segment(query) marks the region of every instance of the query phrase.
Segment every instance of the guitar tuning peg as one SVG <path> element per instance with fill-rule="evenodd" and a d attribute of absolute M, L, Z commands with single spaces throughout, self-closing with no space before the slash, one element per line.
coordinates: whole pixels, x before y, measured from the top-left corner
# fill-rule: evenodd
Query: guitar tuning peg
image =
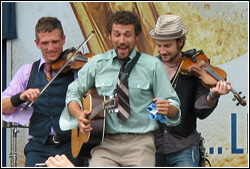
<path fill-rule="evenodd" d="M 235 99 L 237 98 L 232 98 L 233 101 L 237 100 Z"/>
<path fill-rule="evenodd" d="M 247 97 L 243 96 L 242 99 L 245 99 Z"/>
<path fill-rule="evenodd" d="M 239 103 L 237 103 L 236 106 L 239 106 Z"/>
<path fill-rule="evenodd" d="M 238 94 L 242 94 L 241 90 Z"/>

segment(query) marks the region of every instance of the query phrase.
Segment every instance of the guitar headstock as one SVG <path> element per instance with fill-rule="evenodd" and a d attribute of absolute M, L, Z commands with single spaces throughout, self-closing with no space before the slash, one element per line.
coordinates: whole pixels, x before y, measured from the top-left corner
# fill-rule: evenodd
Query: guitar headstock
<path fill-rule="evenodd" d="M 104 103 L 104 108 L 107 112 L 111 114 L 112 113 L 117 113 L 118 100 L 117 102 L 118 97 L 115 95 L 113 95 L 108 98 L 110 99 L 105 100 Z"/>

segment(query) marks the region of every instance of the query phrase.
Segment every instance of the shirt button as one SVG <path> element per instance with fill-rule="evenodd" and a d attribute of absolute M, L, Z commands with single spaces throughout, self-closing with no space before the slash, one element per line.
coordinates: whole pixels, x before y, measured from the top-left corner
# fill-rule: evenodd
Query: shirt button
<path fill-rule="evenodd" d="M 165 133 L 167 133 L 166 129 L 164 132 Z"/>
<path fill-rule="evenodd" d="M 120 129 L 122 126 L 123 125 L 120 125 Z"/>
<path fill-rule="evenodd" d="M 50 119 L 53 119 L 53 116 L 50 116 Z"/>
<path fill-rule="evenodd" d="M 140 88 L 140 85 L 138 85 L 138 88 Z"/>

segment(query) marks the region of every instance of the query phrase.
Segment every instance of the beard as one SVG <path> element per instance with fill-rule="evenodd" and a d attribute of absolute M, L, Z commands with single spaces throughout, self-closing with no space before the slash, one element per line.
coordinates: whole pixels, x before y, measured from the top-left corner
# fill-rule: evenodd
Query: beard
<path fill-rule="evenodd" d="M 179 55 L 181 51 L 181 49 L 179 45 L 177 43 L 177 52 L 172 53 L 174 52 L 170 53 L 169 57 L 170 56 L 168 60 L 166 60 L 168 59 L 164 57 L 164 55 L 159 54 L 159 55 L 163 61 L 167 62 L 171 62 L 175 60 Z"/>

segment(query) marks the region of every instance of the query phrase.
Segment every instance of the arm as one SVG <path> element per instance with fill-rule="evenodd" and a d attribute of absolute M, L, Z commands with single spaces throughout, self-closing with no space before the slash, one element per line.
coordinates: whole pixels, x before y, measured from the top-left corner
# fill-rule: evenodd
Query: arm
<path fill-rule="evenodd" d="M 231 87 L 229 82 L 221 81 L 219 81 L 215 87 L 210 89 L 206 87 L 202 84 L 200 84 L 198 89 L 197 91 L 195 104 L 194 111 L 196 115 L 199 119 L 204 119 L 208 117 L 214 110 L 216 107 L 218 103 L 218 99 L 220 95 L 228 93 L 230 91 Z M 213 99 L 211 98 L 212 96 L 213 98 Z"/>
<path fill-rule="evenodd" d="M 170 105 L 169 101 L 167 100 L 158 100 L 157 102 L 157 98 L 154 98 L 153 101 L 156 102 L 156 107 L 158 111 L 158 113 L 163 115 L 164 116 L 168 116 L 170 118 L 174 118 L 176 117 L 178 113 L 178 109 L 173 105 Z"/>
<path fill-rule="evenodd" d="M 178 124 L 179 124 L 181 115 L 180 105 L 180 101 L 178 96 L 176 92 L 172 86 L 168 78 L 168 76 L 165 68 L 161 62 L 160 62 L 156 65 L 155 70 L 156 68 L 155 74 L 153 80 L 153 87 L 155 99 L 154 97 L 153 101 L 156 101 L 159 96 L 166 99 L 162 100 L 158 100 L 156 103 L 156 108 L 158 111 L 158 113 L 168 118 L 168 120 L 166 120 L 168 126 L 174 126 Z"/>
<path fill-rule="evenodd" d="M 2 99 L 2 113 L 5 114 L 10 114 L 14 112 L 16 108 L 16 107 L 13 106 L 10 100 L 12 99 L 10 98 L 6 98 Z"/>
<path fill-rule="evenodd" d="M 19 105 L 26 101 L 31 100 L 36 100 L 37 96 L 38 94 L 39 96 L 39 89 L 30 90 L 32 89 L 30 89 L 26 90 L 28 81 L 29 79 L 32 66 L 32 64 L 29 64 L 22 66 L 16 73 L 14 77 L 11 81 L 9 85 L 4 91 L 2 94 L 2 113 L 5 114 L 10 114 L 14 112 Z"/>
<path fill-rule="evenodd" d="M 2 101 L 2 110 L 3 114 L 10 114 L 14 112 L 18 106 L 22 104 L 23 102 L 28 101 L 36 101 L 40 94 L 40 90 L 38 89 L 29 89 L 21 93 L 19 93 L 8 98 L 4 98 Z"/>
<path fill-rule="evenodd" d="M 85 111 L 83 106 L 82 105 L 82 97 L 86 94 L 88 90 L 94 86 L 94 78 L 90 75 L 92 74 L 89 69 L 89 65 L 91 61 L 95 60 L 94 59 L 89 62 L 81 69 L 78 72 L 78 78 L 73 81 L 68 87 L 68 88 L 65 101 L 66 105 L 63 112 L 62 111 L 62 115 L 60 118 L 60 125 L 61 129 L 66 130 L 74 128 L 79 126 L 80 130 L 80 132 L 87 134 L 91 129 L 91 121 L 87 119 L 87 117 L 90 113 L 90 112 L 86 110 Z M 90 66 L 92 68 L 94 68 L 94 66 Z"/>
<path fill-rule="evenodd" d="M 215 87 L 213 87 L 210 91 L 209 95 L 207 97 L 207 101 L 210 107 L 211 107 L 215 106 L 220 96 L 220 95 L 224 95 L 229 93 L 231 89 L 231 84 L 230 82 L 222 81 L 218 81 Z"/>
<path fill-rule="evenodd" d="M 88 132 L 90 132 L 93 128 L 91 126 L 92 121 L 87 119 L 87 117 L 90 113 L 91 112 L 86 110 L 82 111 L 78 103 L 76 102 L 70 102 L 68 105 L 69 110 L 73 116 L 75 116 L 78 122 L 78 127 L 79 125 L 80 131 L 81 133 L 88 134 Z"/>

